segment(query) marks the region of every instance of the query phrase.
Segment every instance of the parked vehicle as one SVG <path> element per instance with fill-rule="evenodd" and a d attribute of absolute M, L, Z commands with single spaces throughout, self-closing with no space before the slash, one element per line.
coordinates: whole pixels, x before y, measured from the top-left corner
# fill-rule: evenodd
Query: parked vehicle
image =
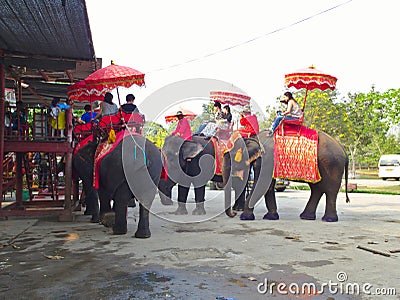
<path fill-rule="evenodd" d="M 289 181 L 285 179 L 277 178 L 276 180 L 275 187 L 275 191 L 280 192 L 286 191 L 285 190 L 288 185 L 289 187 L 290 182 Z M 254 175 L 253 170 L 251 170 L 248 182 L 248 187 L 250 190 L 252 186 L 254 181 Z"/>
<path fill-rule="evenodd" d="M 387 155 L 382 155 L 379 161 L 378 166 L 379 170 L 378 172 L 378 176 L 384 180 L 391 178 L 398 180 L 400 180 L 400 154 L 391 154 Z"/>
<path fill-rule="evenodd" d="M 289 186 L 290 182 L 288 180 L 284 179 L 277 178 L 276 181 L 275 185 L 275 189 L 277 192 L 281 192 L 285 191 L 286 187 Z"/>

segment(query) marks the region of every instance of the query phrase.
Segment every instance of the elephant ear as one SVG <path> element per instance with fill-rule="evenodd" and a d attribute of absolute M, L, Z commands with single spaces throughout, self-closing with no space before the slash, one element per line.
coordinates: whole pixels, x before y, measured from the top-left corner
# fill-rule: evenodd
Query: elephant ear
<path fill-rule="evenodd" d="M 191 159 L 195 157 L 201 153 L 199 152 L 202 152 L 204 148 L 202 145 L 196 142 L 192 141 L 185 141 L 183 145 L 181 150 L 182 156 L 184 160 Z"/>

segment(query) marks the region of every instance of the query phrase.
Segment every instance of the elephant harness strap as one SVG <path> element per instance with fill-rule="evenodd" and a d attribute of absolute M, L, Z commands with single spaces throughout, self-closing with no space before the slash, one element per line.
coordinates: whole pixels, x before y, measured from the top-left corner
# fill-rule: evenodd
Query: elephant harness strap
<path fill-rule="evenodd" d="M 275 131 L 274 136 L 274 165 L 273 178 L 283 178 L 291 180 L 299 180 L 312 183 L 320 182 L 321 178 L 318 167 L 318 134 L 316 131 L 301 125 L 300 131 L 296 128 L 291 135 L 290 132 L 290 128 L 284 130 L 285 134 L 284 136 L 280 130 Z"/>

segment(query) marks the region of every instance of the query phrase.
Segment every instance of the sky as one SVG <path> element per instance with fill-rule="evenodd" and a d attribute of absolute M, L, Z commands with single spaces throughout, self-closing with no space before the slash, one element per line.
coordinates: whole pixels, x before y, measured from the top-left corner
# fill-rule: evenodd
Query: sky
<path fill-rule="evenodd" d="M 145 73 L 146 87 L 134 87 L 120 91 L 121 98 L 131 91 L 136 97 L 136 102 L 139 106 L 158 90 L 177 82 L 198 78 L 205 78 L 223 81 L 244 91 L 263 109 L 268 105 L 274 105 L 277 98 L 285 91 L 284 75 L 312 65 L 321 70 L 338 78 L 336 89 L 344 98 L 348 92 L 368 92 L 373 84 L 380 91 L 400 87 L 400 58 L 400 44 L 398 40 L 400 2 L 396 0 L 303 0 L 255 1 L 218 0 L 188 1 L 181 0 L 155 1 L 118 0 L 110 1 L 86 0 L 89 19 L 96 56 L 103 58 L 103 68 L 112 60 L 117 64 L 131 67 Z"/>

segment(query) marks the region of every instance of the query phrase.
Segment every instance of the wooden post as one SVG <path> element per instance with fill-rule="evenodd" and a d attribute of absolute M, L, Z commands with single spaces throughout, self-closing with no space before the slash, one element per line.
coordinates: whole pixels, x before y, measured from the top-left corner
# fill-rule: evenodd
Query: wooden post
<path fill-rule="evenodd" d="M 4 65 L 0 63 L 0 155 L 1 159 L 0 170 L 0 211 L 1 211 L 3 195 L 3 168 L 4 148 L 4 126 L 5 110 L 4 112 L 5 106 L 5 74 Z M 1 219 L 1 215 L 0 213 L 0 217 Z"/>
<path fill-rule="evenodd" d="M 72 208 L 72 199 L 71 195 L 72 187 L 72 152 L 68 151 L 65 155 L 64 177 L 65 186 L 64 195 L 64 214 L 59 217 L 59 221 L 73 221 Z M 65 128 L 67 140 L 71 146 L 72 142 L 72 114 L 73 106 L 72 104 L 68 110 L 67 108 L 66 115 L 66 124 Z"/>
<path fill-rule="evenodd" d="M 22 164 L 24 152 L 16 152 L 16 202 L 17 206 L 22 206 L 22 197 L 23 183 Z"/>

